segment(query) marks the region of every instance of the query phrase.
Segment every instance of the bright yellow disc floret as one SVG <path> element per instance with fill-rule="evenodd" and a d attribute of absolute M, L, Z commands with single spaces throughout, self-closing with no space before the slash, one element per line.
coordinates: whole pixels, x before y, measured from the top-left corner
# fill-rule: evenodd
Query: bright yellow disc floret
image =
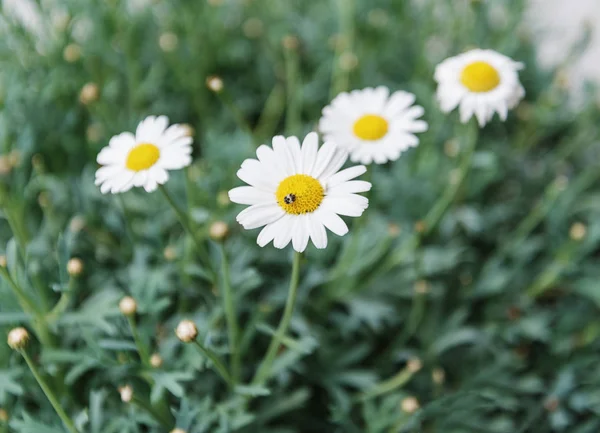
<path fill-rule="evenodd" d="M 129 151 L 126 162 L 126 166 L 129 170 L 136 171 L 146 170 L 154 165 L 158 160 L 160 156 L 160 151 L 158 147 L 149 143 L 143 143 L 136 146 Z"/>
<path fill-rule="evenodd" d="M 353 132 L 359 139 L 371 141 L 378 140 L 384 137 L 388 131 L 388 121 L 381 116 L 369 114 L 363 116 L 354 123 Z"/>
<path fill-rule="evenodd" d="M 477 61 L 466 66 L 462 71 L 460 79 L 462 84 L 468 89 L 473 92 L 488 92 L 496 88 L 500 83 L 500 76 L 497 70 L 487 62 Z"/>
<path fill-rule="evenodd" d="M 276 198 L 278 203 L 287 213 L 297 215 L 314 212 L 320 205 L 324 196 L 324 189 L 318 180 L 308 175 L 302 174 L 297 174 L 288 177 L 281 181 L 276 192 Z"/>

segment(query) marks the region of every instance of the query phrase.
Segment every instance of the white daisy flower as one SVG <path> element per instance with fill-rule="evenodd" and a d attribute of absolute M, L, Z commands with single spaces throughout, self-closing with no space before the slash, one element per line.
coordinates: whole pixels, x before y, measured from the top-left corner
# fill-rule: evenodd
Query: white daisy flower
<path fill-rule="evenodd" d="M 348 227 L 339 215 L 359 217 L 368 206 L 368 198 L 355 194 L 370 190 L 371 186 L 369 182 L 353 179 L 366 172 L 366 166 L 355 166 L 338 172 L 347 159 L 347 152 L 328 141 L 319 150 L 317 133 L 309 133 L 300 146 L 299 138 L 278 136 L 273 138 L 271 147 L 262 144 L 257 150 L 257 159 L 246 159 L 236 175 L 249 185 L 235 188 L 229 191 L 230 201 L 250 206 L 237 215 L 237 220 L 246 230 L 264 227 L 257 238 L 258 245 L 263 247 L 272 241 L 276 248 L 285 248 L 291 241 L 295 251 L 304 252 L 310 239 L 317 248 L 322 249 L 327 246 L 326 228 L 341 237 L 348 232 Z"/>
<path fill-rule="evenodd" d="M 135 135 L 129 132 L 125 132 L 111 138 L 108 146 L 102 149 L 98 155 L 97 162 L 103 166 L 97 170 L 95 184 L 99 185 L 102 193 L 117 193 L 124 192 L 134 187 L 143 187 L 148 192 L 154 191 L 168 180 L 168 170 L 182 169 L 191 163 L 192 140 L 185 125 L 174 124 L 168 128 L 169 121 L 166 116 L 149 116 L 138 124 Z"/>
<path fill-rule="evenodd" d="M 375 88 L 366 88 L 362 90 L 355 90 L 349 93 L 344 92 L 335 97 L 329 106 L 325 107 L 319 123 L 319 129 L 324 135 L 324 140 L 333 142 L 339 146 L 349 150 L 351 161 L 366 164 L 374 163 L 381 164 L 398 159 L 401 153 L 407 149 L 418 145 L 419 140 L 413 133 L 425 132 L 428 128 L 427 122 L 418 119 L 424 114 L 424 109 L 419 106 L 413 106 L 415 95 L 404 91 L 399 91 L 389 94 L 389 89 L 383 86 Z"/>
<path fill-rule="evenodd" d="M 435 79 L 438 83 L 437 95 L 442 111 L 449 112 L 459 106 L 461 123 L 466 123 L 474 114 L 482 128 L 491 119 L 496 111 L 504 122 L 507 117 L 508 110 L 514 108 L 525 95 L 525 91 L 519 80 L 518 71 L 524 67 L 522 63 L 514 61 L 510 58 L 492 50 L 475 49 L 459 55 L 446 59 L 435 68 Z"/>

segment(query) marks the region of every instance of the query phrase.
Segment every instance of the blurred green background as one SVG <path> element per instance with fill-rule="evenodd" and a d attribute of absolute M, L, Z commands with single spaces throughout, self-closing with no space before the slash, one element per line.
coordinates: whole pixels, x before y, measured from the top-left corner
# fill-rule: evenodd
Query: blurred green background
<path fill-rule="evenodd" d="M 178 427 L 188 433 L 429 432 L 459 433 L 594 432 L 600 431 L 600 272 L 597 262 L 600 233 L 599 111 L 591 85 L 577 108 L 570 104 L 563 73 L 538 68 L 528 26 L 523 23 L 524 1 L 354 0 L 159 0 L 151 1 L 33 0 L 26 24 L 4 9 L 0 21 L 0 236 L 12 278 L 48 313 L 63 293 L 70 292 L 69 306 L 58 315 L 46 315 L 51 335 L 44 345 L 35 337 L 28 350 L 81 432 L 165 432 Z M 167 114 L 174 123 L 186 123 L 195 130 L 194 165 L 173 175 L 166 186 L 205 237 L 212 221 L 229 222 L 231 233 L 226 243 L 243 335 L 243 376 L 251 377 L 263 355 L 285 302 L 292 252 L 256 247 L 256 231 L 244 232 L 234 221 L 240 206 L 229 204 L 225 191 L 242 183 L 234 175 L 241 162 L 275 134 L 303 135 L 315 128 L 322 108 L 340 91 L 379 85 L 415 93 L 431 129 L 420 136 L 420 146 L 405 153 L 397 162 L 372 168 L 371 207 L 343 239 L 330 234 L 330 247 L 322 252 L 310 246 L 303 260 L 300 293 L 289 340 L 276 361 L 276 374 L 266 388 L 242 387 L 230 393 L 196 350 L 179 342 L 172 331 L 182 318 L 197 322 L 202 342 L 226 357 L 227 335 L 218 282 L 199 263 L 191 244 L 162 195 L 135 190 L 119 196 L 102 196 L 94 183 L 95 157 L 112 135 L 131 130 L 148 114 Z M 527 65 L 520 75 L 528 95 L 503 124 L 497 118 L 480 132 L 469 175 L 435 228 L 421 222 L 455 179 L 469 135 L 456 114 L 442 115 L 435 100 L 434 68 L 439 61 L 473 47 L 492 48 Z M 20 356 L 2 343 L 0 347 L 0 432 L 63 433 L 60 422 Z M 158 369 L 142 365 L 118 301 L 126 294 L 137 299 L 139 338 L 164 360 Z M 4 278 L 0 285 L 0 328 L 5 335 L 14 326 L 35 327 Z M 145 404 L 123 404 L 116 388 L 128 384 Z M 82 275 L 68 276 L 66 262 L 76 256 L 85 265 Z M 220 76 L 225 88 L 217 95 L 205 85 L 210 76 Z M 221 262 L 217 246 L 209 243 L 215 267 Z"/>

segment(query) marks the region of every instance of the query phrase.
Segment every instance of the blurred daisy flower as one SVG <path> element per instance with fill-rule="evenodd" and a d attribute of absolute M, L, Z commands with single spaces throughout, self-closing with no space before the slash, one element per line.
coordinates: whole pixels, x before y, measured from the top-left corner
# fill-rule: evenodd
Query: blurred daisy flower
<path fill-rule="evenodd" d="M 518 71 L 524 67 L 522 63 L 514 61 L 510 58 L 492 50 L 475 49 L 459 55 L 446 59 L 435 68 L 435 79 L 438 83 L 437 95 L 442 111 L 449 112 L 459 106 L 461 123 L 466 123 L 474 114 L 482 128 L 491 119 L 496 111 L 502 120 L 506 120 L 508 111 L 516 106 L 526 93 L 519 80 Z"/>
<path fill-rule="evenodd" d="M 381 86 L 376 88 L 368 88 L 340 94 L 324 109 L 319 124 L 319 129 L 324 135 L 324 141 L 331 141 L 349 151 L 351 160 L 365 164 L 375 163 L 381 164 L 398 159 L 401 153 L 407 149 L 418 145 L 419 140 L 414 134 L 426 131 L 428 127 L 426 122 L 419 119 L 424 113 L 424 109 L 419 106 L 414 106 L 415 95 L 402 91 L 395 92 L 390 95 L 388 88 Z"/>
<path fill-rule="evenodd" d="M 103 148 L 97 158 L 97 162 L 103 166 L 97 170 L 95 184 L 99 185 L 102 193 L 119 193 L 127 191 L 133 187 L 143 187 L 148 193 L 153 191 L 168 180 L 168 170 L 182 169 L 191 163 L 192 139 L 189 135 L 188 130 L 184 125 L 175 124 L 169 127 L 169 122 L 167 116 L 149 116 L 139 123 L 135 135 L 129 132 L 122 133 L 111 138 L 107 147 Z"/>
<path fill-rule="evenodd" d="M 368 206 L 368 198 L 355 194 L 370 190 L 371 186 L 369 182 L 353 179 L 366 172 L 366 166 L 355 166 L 338 172 L 347 160 L 347 152 L 328 141 L 319 149 L 317 133 L 309 133 L 300 146 L 299 138 L 278 136 L 273 138 L 271 147 L 262 144 L 256 151 L 258 159 L 246 159 L 237 174 L 240 179 L 250 185 L 235 188 L 229 191 L 230 201 L 250 206 L 237 215 L 237 221 L 246 229 L 264 227 L 258 236 L 257 242 L 262 248 L 272 241 L 276 248 L 284 248 L 291 242 L 296 252 L 304 252 L 310 239 L 317 248 L 322 249 L 327 246 L 326 228 L 341 237 L 348 232 L 348 227 L 339 215 L 359 217 Z"/>

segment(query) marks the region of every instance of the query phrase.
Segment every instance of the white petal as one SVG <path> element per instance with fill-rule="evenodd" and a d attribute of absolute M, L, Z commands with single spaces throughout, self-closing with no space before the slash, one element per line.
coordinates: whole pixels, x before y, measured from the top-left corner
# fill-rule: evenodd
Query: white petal
<path fill-rule="evenodd" d="M 317 249 L 322 249 L 326 248 L 327 244 L 327 234 L 324 226 L 317 215 L 313 214 L 307 214 L 307 220 L 310 238 Z"/>
<path fill-rule="evenodd" d="M 116 149 L 109 146 L 102 148 L 96 159 L 99 164 L 104 165 L 116 164 L 120 164 L 124 165 L 126 157 L 126 153 L 121 150 Z"/>
<path fill-rule="evenodd" d="M 309 174 L 311 173 L 316 162 L 318 150 L 318 135 L 314 132 L 310 132 L 305 138 L 303 142 L 301 151 L 302 153 L 302 169 L 301 173 L 305 174 Z"/>
<path fill-rule="evenodd" d="M 253 205 L 240 212 L 236 218 L 239 223 L 246 229 L 250 230 L 256 228 L 269 224 L 277 220 L 283 216 L 286 212 L 276 203 L 268 203 L 264 204 Z"/>
<path fill-rule="evenodd" d="M 348 181 L 328 189 L 328 195 L 336 195 L 350 193 L 356 193 L 365 192 L 371 190 L 372 184 L 368 182 L 359 180 L 352 181 Z"/>
<path fill-rule="evenodd" d="M 274 177 L 279 181 L 286 177 L 290 175 L 285 170 L 282 166 L 277 156 L 272 148 L 266 145 L 262 145 L 257 148 L 256 154 L 258 159 L 264 167 L 268 167 L 271 172 L 272 172 Z"/>
<path fill-rule="evenodd" d="M 311 174 L 312 177 L 317 178 L 321 177 L 321 175 L 327 168 L 331 160 L 336 154 L 337 148 L 335 144 L 331 142 L 326 142 L 319 150 L 317 155 L 317 159 L 314 167 Z"/>
<path fill-rule="evenodd" d="M 327 187 L 332 188 L 342 183 L 355 178 L 363 174 L 367 171 L 366 167 L 363 165 L 359 165 L 348 168 L 337 173 L 330 177 L 327 182 Z"/>
<path fill-rule="evenodd" d="M 274 222 L 266 225 L 261 231 L 258 236 L 257 240 L 257 244 L 262 247 L 266 246 L 270 242 L 274 240 L 279 234 L 286 230 L 291 221 L 290 215 L 286 215 Z"/>
<path fill-rule="evenodd" d="M 308 220 L 305 215 L 300 215 L 296 218 L 297 220 L 294 233 L 293 232 L 292 242 L 294 250 L 301 253 L 305 250 L 308 244 L 309 239 L 309 235 Z"/>
<path fill-rule="evenodd" d="M 240 187 L 234 188 L 228 192 L 228 194 L 231 201 L 235 203 L 247 205 L 262 204 L 260 203 L 274 202 L 275 198 L 273 194 L 250 186 L 244 186 Z"/>
<path fill-rule="evenodd" d="M 303 162 L 302 158 L 300 142 L 298 138 L 294 136 L 286 137 L 286 142 L 294 164 L 294 173 L 302 173 L 302 162 Z"/>
<path fill-rule="evenodd" d="M 384 109 L 384 113 L 388 116 L 393 116 L 404 110 L 414 103 L 416 96 L 411 93 L 403 91 L 395 91 L 391 96 L 388 101 L 386 106 Z"/>
<path fill-rule="evenodd" d="M 335 234 L 339 236 L 342 236 L 348 233 L 348 228 L 346 224 L 336 213 L 329 210 L 325 209 L 321 205 L 312 215 L 313 217 L 318 218 L 321 223 L 328 229 Z"/>
<path fill-rule="evenodd" d="M 272 141 L 274 151 L 279 163 L 286 175 L 286 176 L 290 176 L 296 174 L 295 163 L 291 150 L 288 145 L 286 138 L 283 136 L 275 136 Z"/>
<path fill-rule="evenodd" d="M 348 158 L 348 153 L 343 149 L 337 148 L 335 153 L 330 162 L 328 166 L 323 172 L 320 176 L 319 179 L 326 183 L 329 178 L 336 173 L 337 173 L 340 168 L 344 165 Z"/>
<path fill-rule="evenodd" d="M 268 173 L 259 161 L 249 159 L 244 161 L 240 170 L 238 170 L 237 175 L 240 179 L 248 184 L 264 191 L 273 193 L 276 191 L 277 185 L 271 173 Z"/>
<path fill-rule="evenodd" d="M 362 196 L 362 198 L 367 201 L 367 205 L 347 199 L 346 196 L 339 197 L 333 196 L 335 197 L 326 196 L 321 204 L 321 207 L 341 215 L 355 217 L 360 217 L 368 205 L 368 200 Z"/>
<path fill-rule="evenodd" d="M 124 149 L 124 148 L 128 150 L 133 147 L 136 143 L 135 136 L 129 132 L 125 132 L 118 135 L 112 137 L 109 142 L 109 147 L 116 149 Z"/>
<path fill-rule="evenodd" d="M 294 233 L 297 222 L 297 216 L 289 214 L 287 214 L 283 217 L 286 219 L 284 223 L 280 224 L 279 230 L 275 237 L 273 244 L 275 248 L 282 249 L 286 247 L 290 242 Z"/>

